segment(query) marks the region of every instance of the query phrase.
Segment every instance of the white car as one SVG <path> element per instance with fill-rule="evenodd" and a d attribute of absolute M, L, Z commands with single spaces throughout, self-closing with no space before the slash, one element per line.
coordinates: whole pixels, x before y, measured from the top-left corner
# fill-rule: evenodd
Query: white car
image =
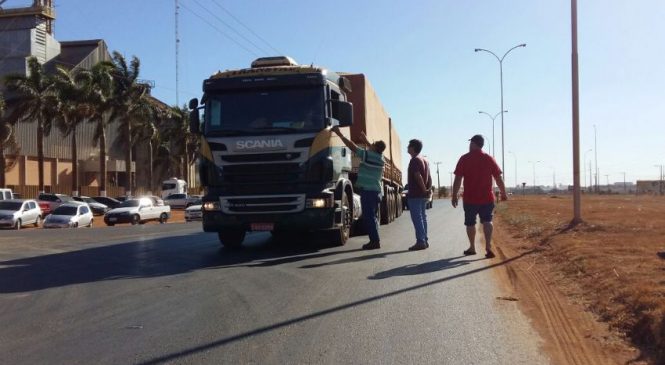
<path fill-rule="evenodd" d="M 186 208 L 184 214 L 185 221 L 188 222 L 195 220 L 202 220 L 202 205 L 198 204 L 199 205 L 192 205 Z"/>
<path fill-rule="evenodd" d="M 17 230 L 28 224 L 34 224 L 37 228 L 41 221 L 42 212 L 39 206 L 35 200 L 26 200 L 11 199 L 0 201 L 0 227 L 9 227 Z"/>
<path fill-rule="evenodd" d="M 125 201 L 118 207 L 107 212 L 104 217 L 104 221 L 109 227 L 119 223 L 130 223 L 133 225 L 140 224 L 152 220 L 156 220 L 164 224 L 170 217 L 171 208 L 167 205 L 154 205 L 153 200 L 149 198 L 141 198 L 139 199 L 130 199 Z"/>
<path fill-rule="evenodd" d="M 68 228 L 89 227 L 93 227 L 93 214 L 91 209 L 87 203 L 75 202 L 69 202 L 61 205 L 53 210 L 49 216 L 44 220 L 43 228 Z"/>

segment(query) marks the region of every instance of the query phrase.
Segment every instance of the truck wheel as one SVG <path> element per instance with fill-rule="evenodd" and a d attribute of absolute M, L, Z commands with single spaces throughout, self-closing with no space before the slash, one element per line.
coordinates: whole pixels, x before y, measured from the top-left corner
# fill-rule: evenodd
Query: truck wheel
<path fill-rule="evenodd" d="M 159 218 L 159 223 L 163 224 L 167 222 L 168 217 L 167 217 L 166 213 L 162 213 Z"/>
<path fill-rule="evenodd" d="M 351 226 L 353 222 L 353 214 L 346 191 L 343 191 L 341 199 L 341 208 L 342 210 L 341 225 L 338 229 L 334 230 L 332 234 L 333 235 L 332 240 L 335 245 L 341 246 L 345 244 L 350 236 Z"/>
<path fill-rule="evenodd" d="M 218 232 L 218 236 L 221 244 L 225 247 L 236 249 L 234 248 L 240 248 L 245 237 L 246 232 L 243 230 L 226 230 Z"/>
<path fill-rule="evenodd" d="M 139 215 L 136 215 L 136 214 L 132 216 L 131 221 L 131 225 L 136 225 L 140 223 L 140 219 Z"/>
<path fill-rule="evenodd" d="M 386 195 L 381 199 L 379 211 L 380 211 L 380 219 L 379 221 L 381 225 L 385 225 L 389 223 L 390 222 L 388 205 L 389 205 L 388 201 L 388 197 Z"/>

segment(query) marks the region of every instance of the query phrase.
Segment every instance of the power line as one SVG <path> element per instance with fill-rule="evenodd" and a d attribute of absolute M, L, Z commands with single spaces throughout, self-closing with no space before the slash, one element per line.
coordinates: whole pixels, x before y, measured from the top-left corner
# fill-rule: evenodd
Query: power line
<path fill-rule="evenodd" d="M 239 24 L 260 40 L 270 48 L 278 54 L 284 54 L 274 47 L 267 41 L 242 22 L 227 9 L 220 4 L 215 0 L 212 0 L 213 3 L 225 12 Z"/>
<path fill-rule="evenodd" d="M 237 30 L 233 27 L 227 23 L 225 21 L 203 5 L 197 0 L 191 0 L 195 3 L 209 14 L 213 16 L 215 18 L 222 24 L 228 28 L 236 34 L 241 38 L 253 46 L 261 52 L 265 54 L 267 54 L 267 52 L 262 48 L 247 38 Z"/>
<path fill-rule="evenodd" d="M 249 53 L 257 57 L 260 57 L 257 53 L 251 50 L 240 43 L 219 29 L 219 28 L 212 24 L 199 14 L 195 12 L 185 5 L 180 3 L 180 7 L 188 11 L 200 19 L 205 23 L 222 35 Z"/>

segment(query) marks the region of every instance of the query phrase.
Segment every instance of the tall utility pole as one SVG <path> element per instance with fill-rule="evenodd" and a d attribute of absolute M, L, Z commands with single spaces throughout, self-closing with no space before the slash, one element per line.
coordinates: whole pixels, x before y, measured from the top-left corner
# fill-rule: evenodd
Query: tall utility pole
<path fill-rule="evenodd" d="M 587 157 L 588 152 L 590 152 L 594 149 L 589 149 L 586 151 L 585 152 L 583 161 L 584 165 L 583 169 L 586 176 L 586 171 Z M 584 178 L 584 184 L 586 184 L 586 177 L 585 175 Z M 589 187 L 590 185 L 586 189 L 588 193 Z"/>
<path fill-rule="evenodd" d="M 571 40 L 572 50 L 571 54 L 572 72 L 572 108 L 573 150 L 573 184 L 574 206 L 574 215 L 572 224 L 582 223 L 581 212 L 580 168 L 579 121 L 579 87 L 578 64 L 578 60 L 577 23 L 577 0 L 571 0 Z"/>
<path fill-rule="evenodd" d="M 179 45 L 180 41 L 179 36 L 179 0 L 175 0 L 175 90 L 176 107 L 180 107 L 179 102 Z"/>
<path fill-rule="evenodd" d="M 504 127 L 504 116 L 503 93 L 503 80 L 502 63 L 506 56 L 513 50 L 520 47 L 526 47 L 526 44 L 520 44 L 509 49 L 500 59 L 494 52 L 485 49 L 477 48 L 476 47 L 475 52 L 483 51 L 491 54 L 499 61 L 500 71 L 500 87 L 501 103 L 500 107 L 501 121 L 501 142 L 502 164 L 502 170 L 505 175 L 505 151 Z"/>
<path fill-rule="evenodd" d="M 622 172 L 623 176 L 623 183 L 624 189 L 624 193 L 627 193 L 626 178 L 626 173 L 624 172 Z"/>
<path fill-rule="evenodd" d="M 610 190 L 609 175 L 610 174 L 605 174 L 606 178 L 606 180 L 608 192 L 610 192 L 611 188 Z"/>
<path fill-rule="evenodd" d="M 542 162 L 540 161 L 530 161 L 528 162 L 532 164 L 533 172 L 533 183 L 534 195 L 536 191 L 536 179 L 535 166 L 536 164 Z"/>
<path fill-rule="evenodd" d="M 665 165 L 654 165 L 654 166 L 659 168 L 660 169 L 659 180 L 659 194 L 662 195 L 663 195 L 663 187 L 664 173 L 664 169 Z"/>
<path fill-rule="evenodd" d="M 436 167 L 437 179 L 437 193 L 439 196 L 440 198 L 441 194 L 440 191 L 441 187 L 440 183 L 439 166 L 443 162 L 435 162 Z"/>

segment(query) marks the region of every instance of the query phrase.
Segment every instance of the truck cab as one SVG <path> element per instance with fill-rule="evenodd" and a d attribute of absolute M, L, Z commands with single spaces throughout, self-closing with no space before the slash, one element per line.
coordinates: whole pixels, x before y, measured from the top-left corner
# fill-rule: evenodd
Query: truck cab
<path fill-rule="evenodd" d="M 201 184 L 206 189 L 203 198 L 203 229 L 207 232 L 218 232 L 221 243 L 232 248 L 240 245 L 247 231 L 330 231 L 338 244 L 345 243 L 350 233 L 351 224 L 359 215 L 359 200 L 355 199 L 352 183 L 349 179 L 353 154 L 331 130 L 333 126 L 349 127 L 353 123 L 352 105 L 346 101 L 345 90 L 349 85 L 344 78 L 333 72 L 316 66 L 301 66 L 288 57 L 259 58 L 247 69 L 218 72 L 203 82 L 202 107 L 196 98 L 190 101 L 191 132 L 201 135 L 199 169 Z M 203 119 L 199 115 L 199 109 L 203 109 Z"/>

